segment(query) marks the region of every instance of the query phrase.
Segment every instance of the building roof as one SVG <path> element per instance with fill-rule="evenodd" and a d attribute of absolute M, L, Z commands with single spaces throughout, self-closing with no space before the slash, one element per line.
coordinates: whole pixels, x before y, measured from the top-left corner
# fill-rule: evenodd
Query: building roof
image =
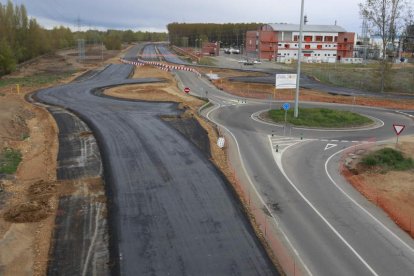
<path fill-rule="evenodd" d="M 303 24 L 303 31 L 306 32 L 326 32 L 328 33 L 330 32 L 334 33 L 345 32 L 347 31 L 343 28 L 337 25 L 309 25 L 305 24 L 304 26 Z M 275 31 L 299 31 L 300 24 L 293 24 L 277 23 L 275 24 L 267 24 Z"/>

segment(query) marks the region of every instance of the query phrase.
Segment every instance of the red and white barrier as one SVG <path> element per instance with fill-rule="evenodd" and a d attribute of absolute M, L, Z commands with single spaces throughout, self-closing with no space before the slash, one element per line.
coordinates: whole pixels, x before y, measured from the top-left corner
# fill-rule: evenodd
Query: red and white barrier
<path fill-rule="evenodd" d="M 160 69 L 167 71 L 176 70 L 187 71 L 195 73 L 196 75 L 200 77 L 201 75 L 198 71 L 193 68 L 191 68 L 184 66 L 176 66 L 160 63 L 159 62 L 147 61 L 139 59 L 138 60 L 137 62 L 130 61 L 120 58 L 120 60 L 122 63 L 135 65 L 136 66 L 151 65 L 159 68 Z"/>

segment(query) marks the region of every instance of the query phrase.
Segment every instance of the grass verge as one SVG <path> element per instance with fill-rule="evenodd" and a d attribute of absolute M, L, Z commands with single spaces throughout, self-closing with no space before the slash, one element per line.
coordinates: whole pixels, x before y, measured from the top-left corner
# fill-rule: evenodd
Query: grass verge
<path fill-rule="evenodd" d="M 286 121 L 291 124 L 298 126 L 314 127 L 333 128 L 358 127 L 366 125 L 373 123 L 372 120 L 364 116 L 348 111 L 344 111 L 322 108 L 303 108 L 299 110 L 299 114 L 298 118 L 295 118 L 293 109 L 287 111 L 286 117 Z M 285 110 L 270 110 L 268 113 L 269 117 L 275 122 L 280 123 L 285 123 Z"/>
<path fill-rule="evenodd" d="M 202 57 L 199 62 L 198 64 L 200 65 L 215 66 L 216 66 L 216 64 L 215 60 L 210 57 Z"/>
<path fill-rule="evenodd" d="M 18 150 L 13 149 L 9 148 L 6 148 L 1 152 L 0 157 L 0 173 L 3 174 L 13 174 L 16 172 L 17 168 L 22 160 L 22 156 L 20 151 Z"/>
<path fill-rule="evenodd" d="M 74 73 L 75 72 L 64 72 L 66 73 L 52 74 L 39 74 L 31 76 L 14 78 L 10 78 L 0 79 L 0 87 L 4 87 L 8 85 L 11 85 L 18 84 L 22 86 L 27 86 L 42 85 L 52 83 L 68 77 Z"/>
<path fill-rule="evenodd" d="M 405 158 L 403 154 L 399 151 L 391 148 L 385 148 L 371 153 L 363 157 L 361 161 L 362 164 L 368 167 L 376 167 L 380 168 L 382 172 L 386 172 L 391 170 L 395 170 L 402 171 L 412 169 L 414 168 L 414 160 L 411 158 Z"/>

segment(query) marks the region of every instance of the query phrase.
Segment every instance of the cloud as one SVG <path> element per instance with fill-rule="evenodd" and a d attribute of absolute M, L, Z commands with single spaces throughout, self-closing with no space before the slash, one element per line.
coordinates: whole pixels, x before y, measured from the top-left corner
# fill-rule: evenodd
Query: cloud
<path fill-rule="evenodd" d="M 165 31 L 167 23 L 176 22 L 186 22 L 190 23 L 199 22 L 207 23 L 250 22 L 275 23 L 279 22 L 294 23 L 299 23 L 300 9 L 300 0 L 264 0 L 248 1 L 244 0 L 234 1 L 211 0 L 207 1 L 181 0 L 119 0 L 115 1 L 111 0 L 13 0 L 14 4 L 24 4 L 31 16 L 38 18 L 40 23 L 49 26 L 55 24 L 61 24 L 75 28 L 79 23 L 85 27 Z M 305 0 L 305 13 L 308 17 L 310 24 L 334 24 L 336 19 L 338 24 L 350 31 L 359 31 L 360 20 L 358 10 L 358 4 L 361 0 L 351 0 L 345 1 L 333 0 L 329 1 L 323 0 Z M 7 0 L 0 0 L 4 4 Z"/>

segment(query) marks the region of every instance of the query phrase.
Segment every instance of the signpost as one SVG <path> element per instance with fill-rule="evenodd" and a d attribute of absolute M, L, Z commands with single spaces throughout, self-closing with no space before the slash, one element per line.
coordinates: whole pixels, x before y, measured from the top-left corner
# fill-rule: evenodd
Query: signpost
<path fill-rule="evenodd" d="M 184 92 L 188 94 L 190 92 L 190 88 L 189 87 L 185 87 L 184 90 Z"/>
<path fill-rule="evenodd" d="M 285 121 L 284 134 L 285 137 L 285 132 L 287 124 L 287 112 L 290 108 L 290 104 L 288 103 L 284 103 L 282 106 L 282 107 L 285 111 L 285 119 L 284 117 Z"/>
<path fill-rule="evenodd" d="M 398 138 L 399 136 L 405 128 L 405 125 L 393 124 L 393 127 L 396 134 L 397 138 L 396 144 L 398 144 Z"/>
<path fill-rule="evenodd" d="M 276 74 L 276 78 L 275 87 L 277 89 L 294 89 L 296 86 L 296 82 L 297 74 Z"/>

